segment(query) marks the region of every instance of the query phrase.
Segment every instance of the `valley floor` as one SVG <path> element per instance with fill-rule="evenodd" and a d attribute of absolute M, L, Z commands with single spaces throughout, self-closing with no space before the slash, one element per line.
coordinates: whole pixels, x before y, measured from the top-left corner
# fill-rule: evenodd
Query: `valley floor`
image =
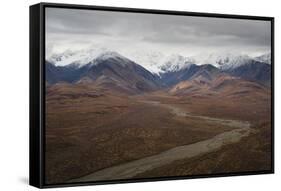
<path fill-rule="evenodd" d="M 163 105 L 163 107 L 169 108 L 174 115 L 182 117 L 186 117 L 195 118 L 208 121 L 210 123 L 216 123 L 220 125 L 238 128 L 233 130 L 224 132 L 209 139 L 191 144 L 176 147 L 158 154 L 137 160 L 116 166 L 104 169 L 78 179 L 71 180 L 71 182 L 90 181 L 104 180 L 123 179 L 128 179 L 156 168 L 160 168 L 163 166 L 168 165 L 176 161 L 183 159 L 187 159 L 215 151 L 226 145 L 238 142 L 244 137 L 247 137 L 253 131 L 250 127 L 250 125 L 248 122 L 244 122 L 233 120 L 224 120 L 216 118 L 199 116 L 195 116 L 188 114 L 181 110 L 173 106 L 169 105 Z M 161 103 L 153 101 L 154 102 L 144 102 L 147 103 L 151 103 L 157 106 L 162 106 Z"/>
<path fill-rule="evenodd" d="M 180 96 L 170 95 L 164 91 L 155 92 L 134 96 L 106 93 L 93 88 L 88 89 L 83 86 L 83 90 L 75 87 L 62 87 L 48 90 L 46 108 L 47 115 L 46 122 L 46 183 L 52 183 L 120 179 L 190 175 L 199 174 L 269 170 L 271 166 L 271 136 L 270 93 L 260 96 L 216 97 Z"/>

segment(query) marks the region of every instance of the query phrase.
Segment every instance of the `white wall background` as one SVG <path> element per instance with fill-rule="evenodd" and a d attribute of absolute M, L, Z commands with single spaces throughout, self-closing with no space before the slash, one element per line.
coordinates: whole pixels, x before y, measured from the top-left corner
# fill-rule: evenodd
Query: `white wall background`
<path fill-rule="evenodd" d="M 28 98 L 29 84 L 28 83 L 29 67 L 28 62 L 29 48 L 29 5 L 40 2 L 37 0 L 1 0 L 0 13 L 0 190 L 9 191 L 37 190 L 28 185 L 28 107 L 29 107 Z M 275 127 L 276 149 L 276 173 L 273 175 L 266 175 L 235 177 L 187 180 L 145 183 L 137 183 L 113 185 L 91 186 L 57 189 L 52 190 L 61 190 L 84 191 L 88 190 L 111 191 L 146 191 L 195 190 L 226 190 L 230 191 L 245 190 L 279 190 L 281 186 L 280 151 L 281 139 L 279 125 L 281 124 L 280 101 L 281 91 L 280 87 L 281 79 L 281 74 L 280 52 L 281 44 L 279 36 L 281 33 L 281 16 L 279 0 L 258 0 L 252 1 L 248 0 L 213 0 L 209 1 L 205 0 L 121 0 L 98 0 L 94 1 L 88 0 L 53 0 L 51 2 L 112 6 L 159 9 L 202 12 L 271 16 L 275 17 L 276 50 L 275 65 L 276 83 L 275 87 L 276 95 L 275 105 L 276 119 Z"/>

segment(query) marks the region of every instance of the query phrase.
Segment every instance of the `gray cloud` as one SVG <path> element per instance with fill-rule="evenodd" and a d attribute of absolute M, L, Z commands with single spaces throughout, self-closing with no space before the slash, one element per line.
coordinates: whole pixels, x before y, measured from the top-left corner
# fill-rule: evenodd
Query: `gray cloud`
<path fill-rule="evenodd" d="M 199 17 L 162 15 L 150 14 L 132 13 L 69 9 L 47 8 L 46 13 L 46 26 L 47 54 L 73 48 L 84 48 L 90 45 L 97 45 L 125 52 L 133 49 L 140 50 L 158 49 L 163 52 L 171 53 L 173 51 L 177 51 L 182 54 L 191 54 L 200 53 L 203 51 L 236 50 L 252 54 L 256 52 L 270 51 L 271 34 L 269 21 L 246 20 L 238 19 L 230 19 Z"/>

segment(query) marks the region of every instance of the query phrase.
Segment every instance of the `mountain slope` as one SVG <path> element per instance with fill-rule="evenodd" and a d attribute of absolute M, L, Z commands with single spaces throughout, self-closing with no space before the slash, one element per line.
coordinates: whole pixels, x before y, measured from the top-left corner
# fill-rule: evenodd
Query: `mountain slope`
<path fill-rule="evenodd" d="M 76 65 L 72 64 L 65 66 L 56 66 L 48 61 L 46 61 L 45 64 L 45 70 L 46 80 L 49 84 L 53 84 L 59 82 L 66 82 L 73 83 L 82 76 L 82 74 L 86 72 L 87 71 L 87 67 L 79 68 Z"/>
<path fill-rule="evenodd" d="M 252 60 L 246 64 L 240 66 L 232 69 L 225 70 L 225 72 L 226 72 L 234 76 L 239 77 L 246 80 L 257 82 L 264 85 L 269 86 L 271 85 L 271 65 L 261 62 L 253 60 Z"/>
<path fill-rule="evenodd" d="M 59 82 L 80 83 L 80 84 L 91 83 L 103 88 L 108 89 L 113 89 L 117 90 L 121 92 L 123 91 L 129 93 L 140 93 L 155 90 L 162 86 L 160 81 L 158 77 L 152 74 L 141 66 L 137 64 L 117 53 L 113 52 L 106 52 L 98 56 L 98 57 L 82 67 L 78 67 L 77 65 L 73 64 L 65 66 L 56 66 L 46 61 L 46 76 L 47 82 L 51 84 Z"/>
<path fill-rule="evenodd" d="M 161 86 L 161 83 L 158 78 L 145 69 L 141 66 L 122 56 L 117 53 L 113 52 L 108 52 L 101 55 L 91 63 L 84 67 L 88 67 L 88 70 L 77 83 L 84 83 L 86 79 L 89 83 L 89 80 L 100 86 L 114 88 L 131 92 L 138 93 L 155 90 Z"/>
<path fill-rule="evenodd" d="M 267 87 L 255 82 L 244 80 L 238 77 L 231 76 L 227 74 L 221 74 L 206 83 L 201 83 L 197 80 L 192 80 L 182 81 L 175 85 L 169 89 L 169 93 L 173 95 L 181 96 L 204 97 L 208 98 L 209 97 L 220 97 L 237 98 L 245 96 L 249 96 L 253 94 L 258 95 L 265 95 L 270 91 Z"/>
<path fill-rule="evenodd" d="M 202 83 L 204 81 L 206 82 L 212 79 L 221 73 L 220 70 L 215 67 L 211 65 L 199 65 L 191 64 L 190 66 L 184 69 L 174 72 L 168 72 L 161 75 L 161 80 L 168 86 L 174 85 L 180 82 L 180 81 L 193 80 L 197 79 L 199 82 L 201 79 Z"/>

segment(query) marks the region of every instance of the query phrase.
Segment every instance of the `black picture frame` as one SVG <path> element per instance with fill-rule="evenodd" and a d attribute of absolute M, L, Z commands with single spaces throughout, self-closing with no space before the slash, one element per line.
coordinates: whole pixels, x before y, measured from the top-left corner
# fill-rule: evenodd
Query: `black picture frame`
<path fill-rule="evenodd" d="M 177 11 L 164 10 L 142 9 L 115 7 L 94 6 L 84 5 L 65 4 L 47 3 L 41 3 L 30 6 L 30 141 L 29 182 L 32 186 L 40 188 L 47 188 L 60 187 L 93 185 L 106 184 L 142 182 L 152 181 L 175 180 L 182 179 L 205 178 L 215 177 L 238 176 L 246 175 L 269 174 L 274 173 L 274 17 L 251 16 L 245 15 L 220 14 Z M 270 21 L 271 23 L 271 97 L 271 142 L 271 170 L 231 173 L 207 174 L 187 176 L 183 176 L 152 178 L 106 181 L 86 182 L 51 184 L 46 184 L 44 172 L 45 172 L 45 101 L 45 69 L 44 65 L 45 61 L 45 9 L 49 7 L 54 8 L 76 9 L 91 10 L 116 11 L 121 12 L 146 13 L 170 15 L 195 16 L 202 17 L 231 18 L 255 20 Z"/>

